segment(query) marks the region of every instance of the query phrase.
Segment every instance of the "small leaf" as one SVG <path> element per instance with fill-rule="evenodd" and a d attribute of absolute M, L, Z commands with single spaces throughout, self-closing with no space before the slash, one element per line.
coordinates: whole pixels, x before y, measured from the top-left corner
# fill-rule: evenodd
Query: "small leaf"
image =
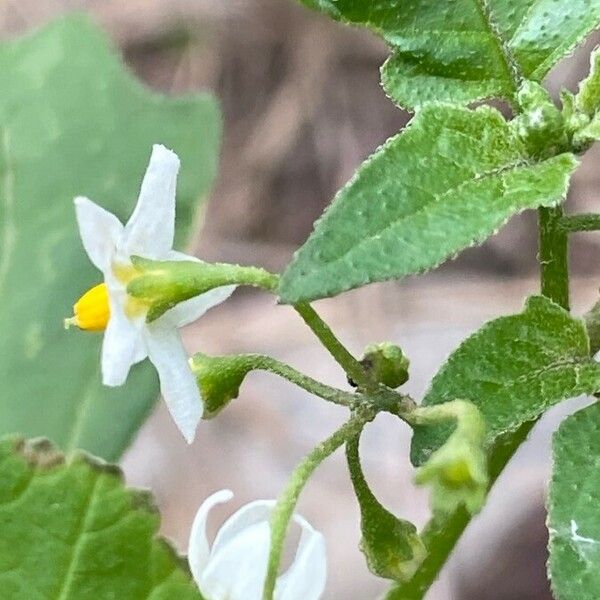
<path fill-rule="evenodd" d="M 600 109 L 600 48 L 596 48 L 592 53 L 590 59 L 590 74 L 580 84 L 578 93 L 575 99 L 576 107 L 591 117 Z"/>
<path fill-rule="evenodd" d="M 108 460 L 119 457 L 152 408 L 159 391 L 155 370 L 147 363 L 133 368 L 126 386 L 112 389 L 102 386 L 100 375 L 100 335 L 63 331 L 62 320 L 71 313 L 73 301 L 102 278 L 84 253 L 77 229 L 72 198 L 85 195 L 125 220 L 130 216 L 153 143 L 162 143 L 178 152 L 182 163 L 178 186 L 177 237 L 179 247 L 188 238 L 201 196 L 205 194 L 215 173 L 220 135 L 220 116 L 214 99 L 208 96 L 171 99 L 148 92 L 127 71 L 102 32 L 85 17 L 71 16 L 54 22 L 36 34 L 0 45 L 0 218 L 0 376 L 4 395 L 0 407 L 0 432 L 49 437 L 63 449 L 83 448 Z"/>
<path fill-rule="evenodd" d="M 409 3 L 402 0 L 302 0 L 310 7 L 327 13 L 333 18 L 370 28 L 384 39 L 391 47 L 393 54 L 383 67 L 382 80 L 388 94 L 400 105 L 407 108 L 417 108 L 427 102 L 448 101 L 465 104 L 490 97 L 513 98 L 522 77 L 540 82 L 550 69 L 600 24 L 600 0 L 540 0 L 518 1 L 494 0 L 456 0 L 450 3 L 415 0 Z"/>
<path fill-rule="evenodd" d="M 548 567 L 554 597 L 558 600 L 597 600 L 600 596 L 600 472 L 597 459 L 600 455 L 600 404 L 594 404 L 567 418 L 554 435 L 553 444 L 554 466 L 548 501 L 548 519 L 550 556 Z"/>
<path fill-rule="evenodd" d="M 377 576 L 400 582 L 409 580 L 419 567 L 427 554 L 424 544 L 415 527 L 411 522 L 397 518 L 380 504 L 368 486 L 361 468 L 359 454 L 359 441 L 357 437 L 347 443 L 347 459 L 352 481 L 361 512 L 361 549 L 365 556 L 369 569 Z"/>
<path fill-rule="evenodd" d="M 564 199 L 570 176 L 578 163 L 572 154 L 565 154 L 540 162 L 532 161 L 518 135 L 496 110 L 484 106 L 474 111 L 446 105 L 430 105 L 417 114 L 405 131 L 392 138 L 361 166 L 354 177 L 337 195 L 308 240 L 299 250 L 281 278 L 279 291 L 282 302 L 295 303 L 329 296 L 372 282 L 399 278 L 431 269 L 465 248 L 484 241 L 513 215 L 528 208 L 556 205 Z"/>
<path fill-rule="evenodd" d="M 590 357 L 589 341 L 584 323 L 544 297 L 539 296 L 528 299 L 524 312 L 491 321 L 462 343 L 451 355 L 434 378 L 422 404 L 426 406 L 438 405 L 460 397 L 478 406 L 486 422 L 487 430 L 486 440 L 489 448 L 504 434 L 515 431 L 524 423 L 536 419 L 549 407 L 568 398 L 584 394 L 592 394 L 600 390 L 600 365 Z M 416 427 L 412 445 L 413 464 L 422 465 L 449 435 L 448 427 Z"/>
<path fill-rule="evenodd" d="M 164 540 L 156 537 L 160 519 L 147 492 L 125 489 L 119 468 L 99 462 L 84 454 L 73 455 L 67 460 L 45 441 L 26 442 L 20 439 L 5 439 L 0 442 L 0 528 L 2 532 L 0 547 L 0 586 L 2 597 L 11 600 L 26 600 L 52 598 L 63 600 L 96 600 L 113 598 L 121 600 L 202 600 L 184 563 Z"/>

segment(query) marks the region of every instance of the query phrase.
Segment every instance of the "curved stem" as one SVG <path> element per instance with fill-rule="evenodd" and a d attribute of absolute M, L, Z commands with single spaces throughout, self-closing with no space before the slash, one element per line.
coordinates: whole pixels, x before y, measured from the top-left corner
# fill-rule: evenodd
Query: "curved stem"
<path fill-rule="evenodd" d="M 333 403 L 351 408 L 355 406 L 357 402 L 357 395 L 332 387 L 322 383 L 304 374 L 287 364 L 268 356 L 254 354 L 246 356 L 253 361 L 252 368 L 266 371 L 277 375 L 287 380 L 314 395 Z"/>
<path fill-rule="evenodd" d="M 355 436 L 361 431 L 365 424 L 374 418 L 376 412 L 369 410 L 356 414 L 328 438 L 312 450 L 295 469 L 286 488 L 280 496 L 275 507 L 271 520 L 271 544 L 267 575 L 264 587 L 263 600 L 272 600 L 287 529 L 299 496 L 304 486 L 315 470 L 324 460 L 350 439 Z"/>
<path fill-rule="evenodd" d="M 356 384 L 367 387 L 371 384 L 361 364 L 345 347 L 337 338 L 329 327 L 308 303 L 300 303 L 293 306 L 302 318 L 346 373 Z"/>

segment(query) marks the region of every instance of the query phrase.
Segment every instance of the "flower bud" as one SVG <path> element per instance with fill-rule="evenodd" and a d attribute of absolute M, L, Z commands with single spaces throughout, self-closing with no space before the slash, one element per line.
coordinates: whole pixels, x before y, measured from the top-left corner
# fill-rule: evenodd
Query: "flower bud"
<path fill-rule="evenodd" d="M 391 388 L 396 388 L 405 383 L 409 378 L 409 359 L 403 353 L 400 347 L 388 342 L 369 345 L 365 350 L 363 358 L 361 362 L 366 371 L 376 382 L 381 383 Z"/>

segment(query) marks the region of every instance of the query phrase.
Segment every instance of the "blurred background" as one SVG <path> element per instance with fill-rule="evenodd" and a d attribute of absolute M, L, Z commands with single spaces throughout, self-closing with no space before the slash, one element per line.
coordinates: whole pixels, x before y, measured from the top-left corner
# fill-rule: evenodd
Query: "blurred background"
<path fill-rule="evenodd" d="M 312 223 L 359 164 L 410 118 L 388 100 L 379 85 L 378 69 L 387 55 L 384 45 L 368 33 L 338 25 L 287 0 L 20 0 L 4 0 L 0 6 L 0 30 L 5 39 L 42 25 L 59 14 L 74 10 L 88 11 L 113 39 L 133 72 L 151 88 L 171 95 L 210 89 L 220 99 L 224 118 L 224 139 L 219 177 L 205 211 L 204 226 L 192 249 L 204 259 L 246 263 L 280 271 L 311 230 Z M 189 528 L 197 506 L 210 493 L 225 486 L 236 492 L 235 504 L 223 509 L 213 525 L 242 503 L 260 497 L 276 497 L 299 458 L 340 423 L 346 414 L 268 375 L 252 374 L 242 388 L 242 396 L 214 421 L 203 423 L 194 446 L 186 446 L 160 404 L 122 461 L 129 483 L 153 489 L 163 514 L 163 531 L 185 550 Z M 535 213 L 519 216 L 482 247 L 469 250 L 431 275 L 375 286 L 317 303 L 317 308 L 357 355 L 368 342 L 389 340 L 401 345 L 413 362 L 407 390 L 420 397 L 440 364 L 457 343 L 490 318 L 520 310 L 524 296 L 537 290 Z M 544 419 L 494 489 L 489 505 L 471 526 L 428 599 L 433 600 L 528 600 L 551 598 L 545 578 L 544 494 L 549 465 L 549 436 L 563 414 L 586 402 L 581 398 L 558 408 Z M 216 353 L 251 351 L 273 355 L 328 383 L 345 386 L 344 377 L 293 312 L 262 293 L 241 292 L 184 333 L 189 350 Z M 321 467 L 301 498 L 300 511 L 327 537 L 330 566 L 326 599 L 375 599 L 387 585 L 369 574 L 358 548 L 358 514 L 342 456 L 336 456 Z M 373 487 L 390 510 L 421 525 L 427 520 L 427 496 L 411 484 L 412 470 L 408 460 L 409 432 L 402 424 L 380 416 L 364 437 L 365 468 Z M 581 313 L 596 299 L 600 270 L 600 237 L 581 233 L 572 242 L 573 305 Z M 571 191 L 570 210 L 590 211 L 598 202 L 598 150 L 588 152 Z M 547 84 L 555 94 L 562 85 L 571 89 L 586 71 L 593 39 L 554 72 Z"/>

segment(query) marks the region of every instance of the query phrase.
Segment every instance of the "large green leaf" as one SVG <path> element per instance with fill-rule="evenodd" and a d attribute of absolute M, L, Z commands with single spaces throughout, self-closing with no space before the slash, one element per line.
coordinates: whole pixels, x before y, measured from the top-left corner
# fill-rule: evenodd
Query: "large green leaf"
<path fill-rule="evenodd" d="M 516 93 L 520 77 L 540 81 L 556 63 L 600 23 L 600 0 L 454 0 L 443 2 L 432 0 L 384 0 L 376 2 L 369 0 L 301 0 L 307 5 L 327 13 L 334 18 L 373 29 L 391 46 L 393 54 L 383 68 L 383 81 L 387 91 L 402 106 L 413 108 L 433 100 L 467 102 L 495 96 L 511 99 Z"/>
<path fill-rule="evenodd" d="M 72 200 L 75 195 L 86 195 L 126 220 L 132 210 L 153 143 L 159 142 L 174 149 L 182 159 L 177 208 L 179 242 L 187 238 L 201 194 L 205 194 L 215 171 L 221 119 L 213 99 L 205 96 L 172 100 L 149 93 L 126 72 L 102 33 L 83 17 L 70 17 L 52 24 L 36 35 L 0 46 L 0 332 L 0 379 L 3 388 L 0 403 L 0 430 L 34 436 L 45 435 L 67 450 L 78 446 L 110 460 L 118 457 L 150 410 L 158 389 L 154 370 L 146 363 L 135 368 L 126 387 L 108 390 L 100 385 L 99 356 L 101 336 L 62 330 L 62 318 L 71 314 L 73 302 L 101 277 L 87 259 L 78 236 Z"/>
<path fill-rule="evenodd" d="M 160 518 L 148 493 L 125 488 L 118 468 L 98 462 L 84 454 L 73 455 L 67 462 L 46 441 L 26 442 L 21 439 L 3 439 L 0 444 L 0 595 L 7 600 L 112 600 L 201 600 L 200 594 L 191 579 L 187 567 L 164 540 L 156 538 Z"/>
<path fill-rule="evenodd" d="M 591 394 L 600 390 L 600 365 L 590 357 L 589 341 L 583 321 L 570 316 L 568 312 L 544 297 L 539 296 L 528 299 L 524 312 L 491 321 L 462 343 L 452 354 L 434 378 L 423 400 L 423 405 L 434 405 L 460 398 L 473 402 L 480 410 L 486 421 L 487 429 L 487 443 L 490 447 L 505 434 L 517 431 L 521 425 L 535 419 L 551 406 L 565 399 L 584 394 Z M 419 466 L 442 444 L 448 434 L 448 427 L 416 427 L 412 447 L 412 461 Z"/>
<path fill-rule="evenodd" d="M 600 405 L 595 404 L 571 416 L 564 421 L 555 435 L 553 442 L 554 468 L 548 502 L 548 525 L 550 536 L 550 557 L 548 566 L 555 600 L 597 600 L 600 596 L 600 472 L 598 465 L 600 454 Z"/>
<path fill-rule="evenodd" d="M 514 214 L 528 208 L 556 205 L 564 198 L 570 175 L 577 163 L 572 154 L 565 154 L 537 163 L 529 159 L 521 141 L 497 110 L 483 106 L 475 111 L 448 105 L 429 105 L 418 113 L 404 132 L 392 138 L 361 166 L 354 177 L 337 195 L 332 205 L 316 225 L 315 230 L 283 275 L 280 288 L 281 299 L 285 302 L 296 302 L 334 295 L 342 291 L 372 282 L 398 278 L 432 268 L 466 247 L 482 242 Z"/>

